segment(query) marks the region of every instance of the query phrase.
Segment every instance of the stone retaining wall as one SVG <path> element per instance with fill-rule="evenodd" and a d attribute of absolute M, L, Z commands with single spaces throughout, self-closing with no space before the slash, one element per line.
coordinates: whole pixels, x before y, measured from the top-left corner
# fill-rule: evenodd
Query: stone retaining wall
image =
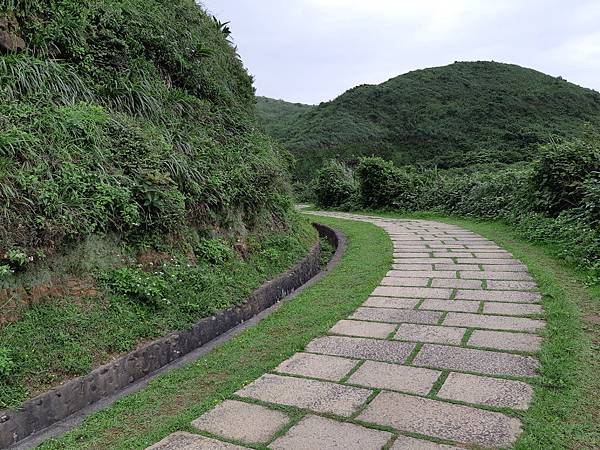
<path fill-rule="evenodd" d="M 86 407 L 102 399 L 110 396 L 203 345 L 273 305 L 301 286 L 320 272 L 321 245 L 317 243 L 311 250 L 308 255 L 290 270 L 262 286 L 240 305 L 220 312 L 213 316 L 202 319 L 191 330 L 175 333 L 147 344 L 141 348 L 119 358 L 111 363 L 93 370 L 90 374 L 69 381 L 23 404 L 19 409 L 0 411 L 0 448 L 6 448 L 64 419 Z M 321 237 L 326 238 L 336 249 L 339 243 L 338 238 L 334 230 L 319 224 L 313 224 Z"/>

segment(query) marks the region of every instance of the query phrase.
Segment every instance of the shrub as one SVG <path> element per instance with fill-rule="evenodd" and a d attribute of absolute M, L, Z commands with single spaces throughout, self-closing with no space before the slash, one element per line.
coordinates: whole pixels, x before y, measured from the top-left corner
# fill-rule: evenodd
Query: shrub
<path fill-rule="evenodd" d="M 535 190 L 536 206 L 539 211 L 555 216 L 566 210 L 580 207 L 584 204 L 584 199 L 593 189 L 590 183 L 600 183 L 600 138 L 589 135 L 587 139 L 578 139 L 568 142 L 550 144 L 542 147 L 539 159 L 535 161 L 532 182 Z"/>
<path fill-rule="evenodd" d="M 402 169 L 397 168 L 392 162 L 384 160 L 378 157 L 361 158 L 356 172 L 359 185 L 360 201 L 363 206 L 374 208 L 379 208 L 392 207 L 403 210 L 412 209 L 415 205 L 416 198 L 415 179 L 414 175 Z"/>
<path fill-rule="evenodd" d="M 347 203 L 352 199 L 356 192 L 356 184 L 353 172 L 345 165 L 334 160 L 329 160 L 317 173 L 315 184 L 315 196 L 318 205 L 324 207 L 338 207 Z"/>

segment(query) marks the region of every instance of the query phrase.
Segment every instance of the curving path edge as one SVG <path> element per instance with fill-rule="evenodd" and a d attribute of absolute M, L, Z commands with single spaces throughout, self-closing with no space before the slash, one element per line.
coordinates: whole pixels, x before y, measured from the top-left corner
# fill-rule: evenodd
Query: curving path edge
<path fill-rule="evenodd" d="M 390 219 L 346 213 L 315 212 L 310 214 L 370 222 L 386 230 L 394 244 L 394 262 L 387 275 L 362 306 L 346 319 L 339 321 L 326 335 L 310 342 L 305 349 L 236 393 L 235 398 L 229 399 L 191 423 L 199 434 L 176 432 L 149 449 L 156 450 L 202 449 L 211 450 L 237 450 L 251 447 L 272 449 L 421 450 L 472 448 L 511 448 L 523 430 L 517 412 L 527 409 L 533 396 L 532 377 L 536 376 L 539 363 L 535 356 L 543 341 L 539 333 L 546 326 L 542 318 L 541 294 L 525 266 L 493 242 L 460 227 L 431 221 Z"/>

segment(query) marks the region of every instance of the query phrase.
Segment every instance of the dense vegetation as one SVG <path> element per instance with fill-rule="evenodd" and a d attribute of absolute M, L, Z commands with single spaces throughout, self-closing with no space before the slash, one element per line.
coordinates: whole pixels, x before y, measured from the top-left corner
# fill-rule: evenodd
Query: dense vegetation
<path fill-rule="evenodd" d="M 64 0 L 13 0 L 9 13 L 20 24 L 16 32 L 26 41 L 28 50 L 0 57 L 0 237 L 3 253 L 15 247 L 30 253 L 99 232 L 112 231 L 130 235 L 174 234 L 189 226 L 251 228 L 262 219 L 280 219 L 285 210 L 284 188 L 285 162 L 271 141 L 257 129 L 254 114 L 255 97 L 251 79 L 228 40 L 229 28 L 209 17 L 191 0 L 94 0 L 87 2 Z"/>
<path fill-rule="evenodd" d="M 297 157 L 296 178 L 302 180 L 310 179 L 323 162 L 332 157 L 355 166 L 360 156 L 379 156 L 398 165 L 413 164 L 442 168 L 465 167 L 481 164 L 501 165 L 534 158 L 538 143 L 549 143 L 552 137 L 572 137 L 581 135 L 584 121 L 600 123 L 600 94 L 539 72 L 513 65 L 490 62 L 462 62 L 442 67 L 414 71 L 397 77 L 379 85 L 364 85 L 353 88 L 334 100 L 292 115 L 284 105 L 280 105 L 280 123 L 266 128 Z M 274 116 L 271 110 L 268 121 L 273 122 Z"/>
<path fill-rule="evenodd" d="M 287 172 L 288 158 L 257 125 L 253 84 L 229 39 L 229 26 L 209 16 L 192 0 L 7 0 L 0 11 L 0 267 L 0 408 L 16 405 L 30 395 L 103 362 L 113 354 L 133 349 L 138 342 L 189 326 L 206 315 L 236 303 L 264 281 L 289 267 L 316 241 L 315 231 L 294 216 L 288 196 Z"/>
<path fill-rule="evenodd" d="M 538 156 L 533 162 L 512 165 L 500 170 L 461 171 L 424 169 L 413 166 L 399 167 L 378 157 L 362 157 L 355 171 L 336 161 L 329 161 L 317 174 L 314 191 L 315 199 L 320 206 L 353 209 L 388 209 L 412 212 L 425 211 L 491 220 L 500 219 L 514 225 L 531 241 L 557 244 L 562 257 L 588 270 L 591 283 L 600 283 L 600 136 L 590 128 L 584 138 L 544 145 L 538 151 Z"/>

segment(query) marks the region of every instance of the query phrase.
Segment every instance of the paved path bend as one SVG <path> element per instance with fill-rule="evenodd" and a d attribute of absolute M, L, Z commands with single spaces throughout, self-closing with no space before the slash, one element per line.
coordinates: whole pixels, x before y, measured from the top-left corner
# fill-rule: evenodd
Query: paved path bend
<path fill-rule="evenodd" d="M 387 231 L 394 245 L 394 262 L 387 275 L 364 303 L 349 317 L 338 322 L 329 333 L 310 342 L 305 349 L 236 393 L 236 399 L 227 400 L 191 423 L 199 434 L 174 433 L 151 448 L 155 450 L 203 449 L 210 450 L 232 450 L 252 447 L 297 450 L 358 450 L 401 449 L 422 450 L 469 448 L 511 448 L 523 430 L 515 412 L 527 409 L 534 392 L 529 382 L 540 365 L 534 355 L 542 345 L 539 333 L 543 328 L 541 296 L 526 267 L 493 242 L 456 226 L 429 221 L 388 219 L 340 213 L 318 213 L 322 215 L 372 222 Z M 297 408 L 306 414 L 294 420 L 275 405 Z"/>

